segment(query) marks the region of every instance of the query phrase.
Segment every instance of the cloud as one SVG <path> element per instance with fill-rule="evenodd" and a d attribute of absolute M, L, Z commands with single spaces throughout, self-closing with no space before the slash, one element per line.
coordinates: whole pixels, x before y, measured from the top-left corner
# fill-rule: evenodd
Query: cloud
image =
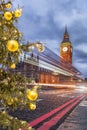
<path fill-rule="evenodd" d="M 84 75 L 82 76 L 87 77 L 86 68 L 87 70 L 87 62 L 86 64 L 82 63 L 74 63 L 75 66 L 78 70 L 78 65 L 79 67 L 79 71 Z"/>
<path fill-rule="evenodd" d="M 75 49 L 73 59 L 73 64 L 77 69 L 78 67 L 79 71 L 81 71 L 84 76 L 87 77 L 86 68 L 87 70 L 87 51 L 85 50 L 87 50 L 86 46 L 82 44 L 83 45 L 78 45 Z"/>
<path fill-rule="evenodd" d="M 73 64 L 79 69 L 86 75 L 87 75 L 87 72 L 84 71 L 84 67 L 86 70 L 87 61 L 86 63 L 87 51 L 87 28 L 87 0 L 81 1 L 83 0 L 72 0 L 74 1 L 68 0 L 64 0 L 66 1 L 60 0 L 33 0 L 25 2 L 24 0 L 21 2 L 18 0 L 17 1 L 22 5 L 20 6 L 24 6 L 23 10 L 23 14 L 18 23 L 20 30 L 24 33 L 24 37 L 26 40 L 33 41 L 40 41 L 46 43 L 47 46 L 55 52 L 59 54 L 59 47 L 61 42 L 63 38 L 64 30 L 66 23 L 68 27 L 68 31 L 70 36 L 70 40 L 72 44 L 73 48 Z"/>
<path fill-rule="evenodd" d="M 86 53 L 82 51 L 76 50 L 75 54 L 74 52 L 73 61 L 74 59 L 73 63 L 86 63 L 87 65 L 87 53 Z"/>
<path fill-rule="evenodd" d="M 82 43 L 84 44 L 79 44 L 78 47 L 77 45 L 75 49 L 79 51 L 81 51 L 81 54 L 83 52 L 85 57 L 86 54 L 87 56 L 87 52 L 86 43 Z M 78 53 L 77 52 L 77 54 L 78 54 Z"/>

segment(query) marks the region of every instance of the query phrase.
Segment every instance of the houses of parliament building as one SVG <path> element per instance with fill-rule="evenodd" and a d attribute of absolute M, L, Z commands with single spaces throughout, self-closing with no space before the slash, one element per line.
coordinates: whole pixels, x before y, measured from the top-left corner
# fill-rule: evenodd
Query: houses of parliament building
<path fill-rule="evenodd" d="M 72 57 L 73 49 L 71 41 L 70 43 L 69 35 L 67 29 L 67 27 L 65 27 L 65 31 L 64 33 L 62 42 L 60 44 L 60 56 L 59 56 L 51 50 L 45 46 L 45 51 L 40 53 L 35 50 L 34 50 L 31 52 L 25 54 L 25 53 L 21 55 L 19 59 L 19 63 L 17 65 L 16 69 L 14 69 L 14 72 L 20 72 L 25 76 L 28 78 L 35 80 L 36 83 L 53 84 L 63 83 L 68 82 L 76 82 L 78 80 L 82 80 L 82 75 L 79 70 L 72 65 Z"/>

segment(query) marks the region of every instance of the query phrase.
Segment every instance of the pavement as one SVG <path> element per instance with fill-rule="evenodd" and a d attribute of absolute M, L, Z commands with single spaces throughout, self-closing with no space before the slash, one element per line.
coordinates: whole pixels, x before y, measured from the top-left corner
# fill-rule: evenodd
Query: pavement
<path fill-rule="evenodd" d="M 73 110 L 65 120 L 56 130 L 87 130 L 87 96 L 86 98 L 82 100 L 78 106 Z"/>

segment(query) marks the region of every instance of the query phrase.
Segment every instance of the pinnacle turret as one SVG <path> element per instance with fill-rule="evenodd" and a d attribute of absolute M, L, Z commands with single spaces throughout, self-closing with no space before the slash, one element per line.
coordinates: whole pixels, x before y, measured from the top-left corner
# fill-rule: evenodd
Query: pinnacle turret
<path fill-rule="evenodd" d="M 67 30 L 67 26 L 65 26 L 65 30 L 62 43 L 66 42 L 70 42 L 69 37 L 69 35 Z"/>

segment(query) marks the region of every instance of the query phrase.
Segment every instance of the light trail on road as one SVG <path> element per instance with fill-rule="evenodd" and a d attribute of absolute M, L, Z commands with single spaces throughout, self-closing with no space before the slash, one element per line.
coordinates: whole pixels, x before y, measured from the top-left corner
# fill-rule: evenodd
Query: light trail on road
<path fill-rule="evenodd" d="M 68 89 L 70 88 L 64 89 L 65 88 L 61 89 L 57 89 L 51 88 L 50 89 L 44 88 L 45 89 L 40 89 L 39 92 L 39 96 L 37 102 L 37 106 L 36 110 L 32 111 L 31 111 L 27 109 L 19 110 L 19 109 L 14 112 L 10 112 L 10 114 L 21 119 L 21 120 L 25 120 L 31 124 L 31 122 L 32 122 L 38 118 L 39 118 L 44 115 L 48 113 L 53 111 L 54 110 L 58 108 L 58 110 L 60 106 L 62 106 L 68 102 L 74 100 L 78 97 L 78 102 L 80 97 L 78 96 L 82 96 L 82 97 L 86 95 L 86 92 L 82 92 L 76 90 L 78 89 L 70 89 L 72 88 Z M 41 126 L 39 123 L 36 127 L 40 128 Z M 57 115 L 55 114 L 59 114 L 57 113 L 53 114 L 55 115 L 54 117 Z M 38 130 L 37 128 L 34 129 Z M 51 118 L 49 117 L 48 117 L 49 119 Z M 44 120 L 43 123 L 45 123 Z M 49 121 L 48 119 L 47 122 Z M 41 121 L 40 119 L 39 121 Z"/>
<path fill-rule="evenodd" d="M 50 127 L 55 124 L 56 121 L 57 123 L 57 118 L 60 119 L 68 112 L 70 111 L 68 110 L 71 110 L 76 104 L 77 106 L 78 101 L 79 103 L 81 99 L 82 101 L 83 96 L 79 96 L 77 97 L 73 99 L 72 99 L 64 104 L 57 108 L 42 116 L 29 123 L 32 127 L 33 127 L 39 124 L 39 123 L 44 124 L 37 130 L 45 130 L 43 129 L 48 130 L 49 130 Z M 52 119 L 49 119 L 49 121 L 44 122 L 46 123 L 41 123 L 42 121 L 47 120 L 47 118 L 51 117 L 50 118 L 52 117 L 50 116 L 52 116 L 56 113 L 57 113 L 60 112 L 58 115 L 53 117 Z M 61 112 L 59 111 L 63 111 Z"/>

